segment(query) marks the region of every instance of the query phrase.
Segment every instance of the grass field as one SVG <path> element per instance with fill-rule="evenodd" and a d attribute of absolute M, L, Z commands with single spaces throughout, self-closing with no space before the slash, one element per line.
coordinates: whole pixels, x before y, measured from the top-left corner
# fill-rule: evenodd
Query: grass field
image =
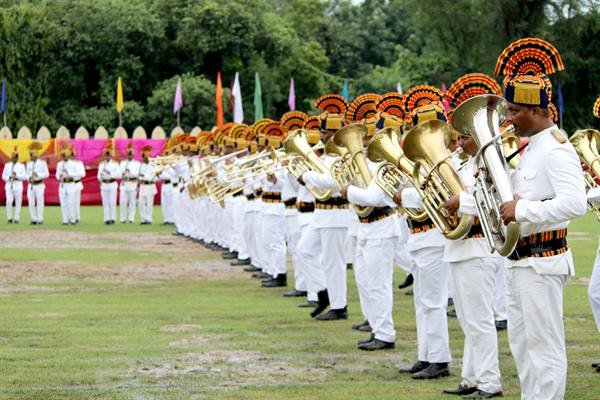
<path fill-rule="evenodd" d="M 13 399 L 427 399 L 450 398 L 441 394 L 442 389 L 459 384 L 462 334 L 455 318 L 449 324 L 453 360 L 451 377 L 429 382 L 415 381 L 397 372 L 397 366 L 410 364 L 416 358 L 416 336 L 412 298 L 396 291 L 394 319 L 399 334 L 395 351 L 368 353 L 357 351 L 354 343 L 364 335 L 351 330 L 350 324 L 361 321 L 353 274 L 348 274 L 350 320 L 337 322 L 321 322 L 310 319 L 306 310 L 296 307 L 300 300 L 281 297 L 281 289 L 263 289 L 238 267 L 230 267 L 215 254 L 185 239 L 171 235 L 173 228 L 157 225 L 102 225 L 100 207 L 82 207 L 82 223 L 77 226 L 60 226 L 57 207 L 47 207 L 44 226 L 30 226 L 26 208 L 19 225 L 0 225 L 0 398 Z M 600 334 L 596 331 L 587 298 L 587 286 L 600 232 L 599 225 L 591 214 L 572 222 L 568 239 L 576 259 L 577 274 L 565 290 L 565 319 L 569 365 L 567 399 L 599 399 L 599 375 L 588 366 L 593 361 L 600 361 Z M 501 367 L 506 398 L 519 398 L 519 387 L 505 332 L 500 334 Z M 155 209 L 155 221 L 160 221 L 160 209 Z M 405 275 L 398 270 L 396 280 L 401 281 Z"/>

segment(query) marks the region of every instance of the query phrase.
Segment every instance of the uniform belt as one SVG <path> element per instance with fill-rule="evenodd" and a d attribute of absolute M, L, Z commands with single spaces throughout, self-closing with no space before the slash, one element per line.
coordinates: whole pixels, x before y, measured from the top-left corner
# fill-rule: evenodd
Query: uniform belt
<path fill-rule="evenodd" d="M 566 238 L 567 232 L 567 228 L 557 230 L 542 232 L 529 235 L 528 237 L 522 238 L 518 241 L 515 251 L 508 256 L 509 259 L 515 261 L 525 258 L 532 257 L 547 257 L 565 253 L 568 249 Z"/>
<path fill-rule="evenodd" d="M 155 183 L 153 181 L 149 181 L 143 180 L 142 179 L 141 184 L 150 185 Z"/>
<path fill-rule="evenodd" d="M 254 191 L 254 196 L 255 194 L 256 198 L 260 198 L 262 195 L 263 191 L 260 189 Z"/>
<path fill-rule="evenodd" d="M 292 198 L 287 199 L 284 201 L 283 202 L 286 208 L 289 209 L 295 209 L 296 207 L 296 197 L 292 197 Z"/>
<path fill-rule="evenodd" d="M 136 181 L 139 179 L 135 178 L 123 178 L 124 181 Z"/>
<path fill-rule="evenodd" d="M 325 201 L 321 201 L 317 200 L 315 205 L 316 209 L 347 209 L 348 207 L 348 201 L 346 200 L 341 197 L 332 197 L 334 198 L 330 198 Z"/>
<path fill-rule="evenodd" d="M 247 199 L 248 200 L 254 200 L 256 197 L 254 193 L 253 193 L 249 195 L 245 195 L 245 196 Z"/>
<path fill-rule="evenodd" d="M 174 182 L 172 183 L 173 187 L 178 187 L 179 184 L 176 182 Z"/>
<path fill-rule="evenodd" d="M 394 210 L 390 207 L 377 207 L 373 209 L 373 210 L 368 216 L 359 218 L 360 223 L 371 223 L 385 218 L 393 214 Z"/>
<path fill-rule="evenodd" d="M 432 220 L 429 218 L 423 221 L 416 221 L 408 217 L 407 222 L 407 223 L 409 227 L 412 234 L 415 234 L 428 231 L 429 230 L 434 228 L 435 226 Z"/>
<path fill-rule="evenodd" d="M 243 194 L 243 192 L 240 187 L 239 190 L 239 191 L 233 193 L 232 197 L 242 196 Z M 238 189 L 234 189 L 237 190 L 238 190 Z"/>
<path fill-rule="evenodd" d="M 77 180 L 73 180 L 74 183 L 78 183 L 81 182 L 81 179 Z"/>
<path fill-rule="evenodd" d="M 303 202 L 301 201 L 296 204 L 296 206 L 297 208 L 300 213 L 309 213 L 314 211 L 315 207 L 315 203 L 313 202 Z"/>
<path fill-rule="evenodd" d="M 262 193 L 261 197 L 263 202 L 270 203 L 280 203 L 281 201 L 281 193 L 279 192 L 262 192 Z"/>
<path fill-rule="evenodd" d="M 169 184 L 172 182 L 169 180 L 163 180 L 163 184 Z"/>
<path fill-rule="evenodd" d="M 103 182 L 101 183 L 107 183 L 107 184 L 111 183 L 116 182 L 116 179 L 106 179 L 101 181 Z"/>
<path fill-rule="evenodd" d="M 464 239 L 479 238 L 483 237 L 483 231 L 480 223 L 478 217 L 474 217 L 473 223 L 470 230 Z"/>
<path fill-rule="evenodd" d="M 43 180 L 35 180 L 30 182 L 31 185 L 35 185 L 42 184 L 43 182 Z"/>

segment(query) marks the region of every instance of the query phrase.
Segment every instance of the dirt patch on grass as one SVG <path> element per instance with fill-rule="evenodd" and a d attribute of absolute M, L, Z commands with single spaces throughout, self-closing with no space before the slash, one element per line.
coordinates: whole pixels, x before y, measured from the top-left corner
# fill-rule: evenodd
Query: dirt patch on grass
<path fill-rule="evenodd" d="M 243 276 L 239 268 L 232 267 L 215 253 L 200 245 L 180 237 L 175 237 L 168 233 L 101 233 L 67 232 L 48 230 L 42 230 L 33 235 L 27 232 L 14 232 L 3 239 L 2 247 L 32 251 L 36 249 L 69 249 L 84 252 L 88 249 L 103 249 L 107 251 L 129 250 L 138 252 L 143 255 L 149 252 L 167 252 L 168 257 L 153 261 L 131 259 L 113 263 L 74 261 L 10 261 L 0 262 L 0 294 L 13 292 L 57 290 L 43 287 L 44 283 L 79 279 L 100 282 L 115 282 L 126 285 L 137 284 L 165 280 L 218 280 L 236 278 Z"/>

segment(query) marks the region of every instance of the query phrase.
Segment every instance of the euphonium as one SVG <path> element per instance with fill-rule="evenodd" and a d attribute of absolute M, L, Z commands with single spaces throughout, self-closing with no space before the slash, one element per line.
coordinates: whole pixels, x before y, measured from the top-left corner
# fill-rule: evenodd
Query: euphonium
<path fill-rule="evenodd" d="M 461 133 L 473 137 L 478 147 L 478 151 L 475 162 L 478 169 L 476 176 L 475 200 L 482 229 L 491 251 L 496 250 L 501 256 L 506 256 L 512 253 L 518 241 L 520 234 L 520 225 L 514 221 L 504 225 L 499 208 L 502 203 L 513 200 L 514 196 L 510 179 L 506 171 L 506 163 L 502 150 L 503 138 L 500 132 L 500 119 L 507 115 L 507 102 L 499 96 L 489 94 L 476 96 L 459 105 L 453 113 L 453 125 Z"/>
<path fill-rule="evenodd" d="M 345 147 L 339 146 L 334 143 L 334 136 L 331 136 L 324 146 L 325 154 L 336 159 L 330 166 L 329 169 L 332 176 L 335 180 L 339 187 L 343 187 L 351 183 L 355 179 L 355 174 L 350 163 L 350 156 L 349 151 Z"/>
<path fill-rule="evenodd" d="M 412 182 L 412 172 L 414 168 L 414 164 L 405 156 L 400 146 L 398 132 L 395 128 L 385 128 L 376 133 L 370 142 L 367 148 L 367 158 L 373 162 L 379 162 L 375 175 L 373 178 L 378 186 L 390 197 L 393 198 L 399 186 L 404 186 L 408 183 Z M 423 210 L 400 207 L 411 219 L 418 221 L 423 221 L 428 218 L 427 212 Z"/>
<path fill-rule="evenodd" d="M 284 150 L 288 155 L 297 154 L 299 157 L 292 157 L 289 161 L 287 168 L 292 175 L 298 179 L 306 172 L 312 170 L 320 173 L 329 174 L 329 170 L 323 164 L 308 143 L 306 139 L 306 134 L 304 129 L 298 129 L 285 139 L 284 143 Z M 306 188 L 314 195 L 317 200 L 324 201 L 328 199 L 333 193 L 332 189 L 324 190 L 319 190 L 307 184 Z"/>
<path fill-rule="evenodd" d="M 347 159 L 345 163 L 347 167 L 345 171 L 340 171 L 339 175 L 333 175 L 333 178 L 337 181 L 340 186 L 344 186 L 353 181 L 358 187 L 366 188 L 372 180 L 372 176 L 368 167 L 362 141 L 367 132 L 367 128 L 363 125 L 353 124 L 338 130 L 332 138 L 335 145 L 345 148 L 349 152 L 343 156 Z M 353 205 L 359 217 L 366 217 L 373 211 L 373 207 L 368 207 Z"/>
<path fill-rule="evenodd" d="M 403 150 L 405 154 L 414 164 L 412 176 L 414 185 L 420 196 L 424 207 L 430 217 L 446 238 L 451 239 L 461 239 L 469 232 L 474 218 L 468 215 L 450 214 L 444 205 L 452 195 L 458 195 L 465 190 L 450 160 L 454 153 L 450 153 L 447 147 L 450 141 L 452 128 L 444 122 L 437 120 L 429 120 L 411 129 L 405 137 Z"/>
<path fill-rule="evenodd" d="M 513 169 L 516 169 L 519 164 L 520 160 L 520 155 L 518 154 L 520 146 L 520 138 L 516 136 L 514 126 L 511 124 L 507 124 L 505 123 L 500 126 L 500 133 L 502 136 L 502 152 L 506 160 L 508 166 Z M 510 160 L 507 158 L 511 157 Z"/>
<path fill-rule="evenodd" d="M 585 184 L 589 190 L 598 186 L 595 180 L 600 177 L 600 131 L 592 129 L 577 130 L 570 139 L 570 140 L 574 147 L 582 162 L 587 168 L 584 172 L 584 176 Z M 596 203 L 588 202 L 590 210 L 594 212 L 600 222 L 600 206 Z"/>

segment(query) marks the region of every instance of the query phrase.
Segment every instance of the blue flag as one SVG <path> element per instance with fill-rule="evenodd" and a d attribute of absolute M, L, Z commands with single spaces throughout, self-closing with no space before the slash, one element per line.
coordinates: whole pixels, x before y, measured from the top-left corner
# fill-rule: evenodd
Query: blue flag
<path fill-rule="evenodd" d="M 560 120 L 562 121 L 563 116 L 564 112 L 564 100 L 562 92 L 562 90 L 560 82 L 559 82 L 557 86 L 557 106 Z"/>
<path fill-rule="evenodd" d="M 3 113 L 7 112 L 6 111 L 6 78 L 3 78 L 2 83 L 2 89 L 0 103 L 0 111 Z"/>
<path fill-rule="evenodd" d="M 343 84 L 342 95 L 347 101 L 349 98 L 348 80 L 346 79 L 345 79 Z"/>

